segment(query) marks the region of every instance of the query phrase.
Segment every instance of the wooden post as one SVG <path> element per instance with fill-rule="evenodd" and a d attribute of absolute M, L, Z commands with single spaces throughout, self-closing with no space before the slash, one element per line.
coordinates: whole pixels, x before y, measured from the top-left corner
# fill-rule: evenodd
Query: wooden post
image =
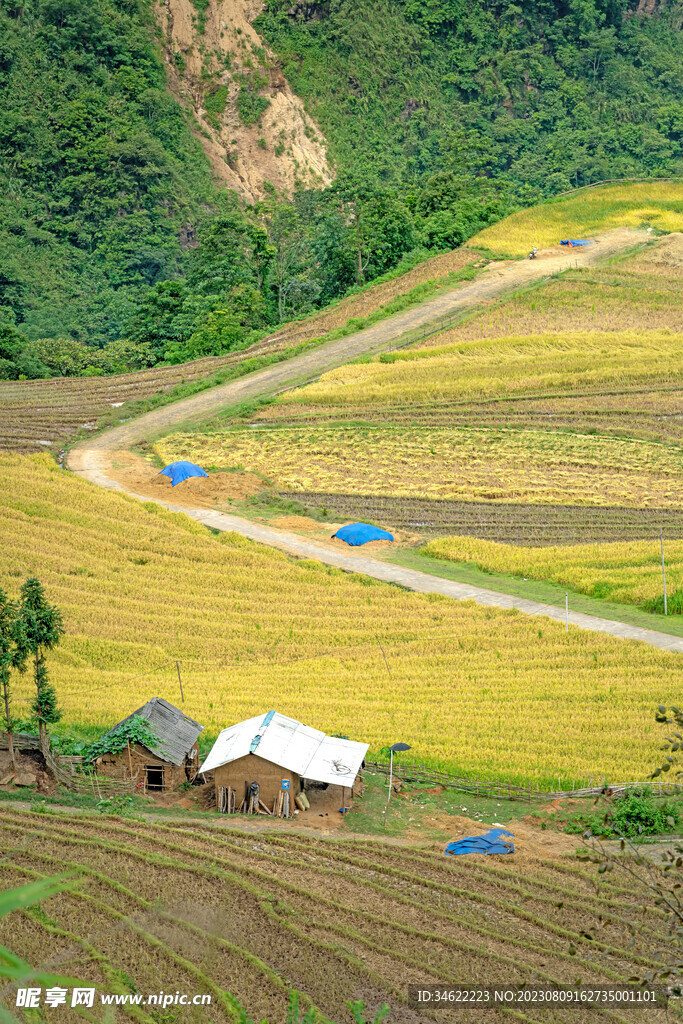
<path fill-rule="evenodd" d="M 132 760 L 131 756 L 130 743 L 127 739 L 128 760 L 129 764 L 129 769 L 131 778 L 133 777 Z"/>
<path fill-rule="evenodd" d="M 176 665 L 180 689 L 181 701 L 184 702 L 184 696 L 182 683 L 180 671 L 179 662 L 175 661 Z"/>
<path fill-rule="evenodd" d="M 10 710 L 10 705 L 8 683 L 4 687 L 4 699 L 6 715 L 6 720 L 8 743 L 8 747 L 12 768 L 12 770 L 16 772 L 17 768 L 11 728 L 12 728 L 12 722 Z"/>
<path fill-rule="evenodd" d="M 667 602 L 667 598 L 666 577 L 664 556 L 663 541 L 663 530 L 660 525 L 660 536 L 661 556 L 663 580 L 664 611 L 664 615 L 668 616 Z"/>

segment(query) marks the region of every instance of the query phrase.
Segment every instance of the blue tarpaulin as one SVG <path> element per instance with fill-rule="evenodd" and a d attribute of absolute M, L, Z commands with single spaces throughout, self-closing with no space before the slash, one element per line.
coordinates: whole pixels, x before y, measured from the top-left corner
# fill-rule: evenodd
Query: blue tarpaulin
<path fill-rule="evenodd" d="M 514 852 L 514 846 L 511 840 L 515 838 L 513 834 L 502 828 L 495 828 L 482 835 L 474 837 L 466 837 L 448 844 L 445 849 L 445 856 L 459 855 L 469 853 L 490 854 L 506 854 Z M 503 839 L 502 836 L 509 836 L 509 840 Z"/>
<path fill-rule="evenodd" d="M 342 527 L 332 536 L 341 540 L 352 546 L 359 546 L 371 541 L 380 540 L 386 540 L 393 541 L 393 535 L 383 529 L 362 523 L 354 523 Z"/>
<path fill-rule="evenodd" d="M 174 486 L 192 477 L 207 477 L 208 475 L 202 468 L 188 461 L 176 461 L 165 467 L 159 474 L 169 478 Z"/>
<path fill-rule="evenodd" d="M 586 246 L 591 244 L 590 240 L 574 239 L 569 239 L 560 241 L 560 245 L 576 247 L 577 246 Z"/>

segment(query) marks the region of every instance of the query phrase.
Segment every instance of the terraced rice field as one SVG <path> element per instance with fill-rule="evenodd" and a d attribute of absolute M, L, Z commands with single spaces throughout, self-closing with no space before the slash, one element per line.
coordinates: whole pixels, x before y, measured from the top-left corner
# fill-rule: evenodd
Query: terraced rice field
<path fill-rule="evenodd" d="M 385 496 L 473 501 L 482 500 L 519 503 L 676 508 L 683 502 L 683 448 L 631 439 L 542 431 L 481 428 L 371 427 L 348 425 L 342 429 L 331 426 L 302 428 L 236 428 L 218 433 L 173 434 L 155 443 L 154 450 L 164 462 L 185 458 L 205 466 L 236 467 L 264 474 L 280 489 L 301 492 L 320 491 Z"/>
<path fill-rule="evenodd" d="M 675 233 L 632 255 L 603 265 L 595 264 L 589 268 L 566 270 L 563 274 L 483 309 L 454 327 L 422 343 L 426 348 L 489 337 L 540 334 L 556 331 L 631 331 L 638 330 L 683 332 L 683 235 Z"/>
<path fill-rule="evenodd" d="M 118 408 L 157 395 L 162 395 L 181 385 L 206 378 L 235 361 L 235 356 L 207 358 L 178 366 L 154 368 L 133 373 L 104 377 L 78 378 L 56 378 L 47 380 L 0 382 L 0 450 L 32 453 L 43 450 L 48 451 L 56 457 L 61 447 L 85 431 L 93 430 L 101 417 L 109 417 L 113 423 L 119 422 Z M 124 408 L 121 415 L 132 415 Z"/>
<path fill-rule="evenodd" d="M 485 308 L 417 347 L 329 372 L 316 383 L 287 394 L 251 416 L 251 425 L 261 428 L 327 429 L 342 445 L 347 438 L 358 440 L 361 424 L 406 432 L 416 462 L 397 493 L 380 494 L 371 469 L 364 484 L 349 459 L 343 466 L 335 449 L 333 481 L 281 486 L 280 493 L 312 509 L 324 507 L 335 519 L 364 519 L 430 536 L 447 533 L 536 547 L 540 546 L 653 538 L 662 525 L 669 540 L 683 537 L 681 511 L 655 501 L 643 507 L 633 491 L 615 496 L 613 503 L 588 479 L 586 489 L 564 488 L 555 499 L 526 484 L 544 477 L 544 455 L 536 462 L 541 436 L 549 448 L 555 445 L 573 484 L 574 464 L 566 434 L 580 435 L 579 447 L 597 444 L 589 467 L 577 467 L 592 473 L 603 449 L 607 466 L 609 445 L 589 440 L 608 436 L 628 446 L 646 441 L 661 442 L 673 455 L 683 442 L 683 288 L 683 235 L 670 235 L 624 259 L 573 271 Z M 518 438 L 533 438 L 524 468 L 512 459 L 507 473 L 525 486 L 521 497 L 500 486 L 500 466 L 495 443 L 477 453 L 488 487 L 469 490 L 471 466 L 457 468 L 460 493 L 434 496 L 427 467 L 440 475 L 443 466 L 436 466 L 431 437 L 459 428 L 494 439 L 504 430 Z M 423 430 L 426 452 L 416 452 L 412 439 Z M 412 487 L 413 475 L 425 481 L 421 494 Z M 276 478 L 279 467 L 263 466 L 263 472 Z M 322 444 L 316 454 L 320 461 L 327 450 Z"/>
<path fill-rule="evenodd" d="M 683 438 L 683 335 L 662 331 L 635 331 L 612 332 L 588 331 L 545 332 L 526 335 L 489 336 L 385 355 L 377 361 L 344 367 L 324 374 L 318 382 L 287 394 L 254 417 L 254 422 L 274 424 L 371 422 L 430 426 L 489 425 L 634 435 L 654 440 L 679 441 Z"/>
<path fill-rule="evenodd" d="M 168 826 L 86 816 L 45 816 L 15 811 L 4 805 L 0 829 L 0 877 L 7 888 L 61 870 L 74 874 L 73 887 L 37 908 L 15 913 L 0 922 L 0 939 L 28 960 L 83 978 L 101 991 L 155 993 L 161 990 L 211 994 L 212 1008 L 200 1018 L 213 1024 L 235 1021 L 235 998 L 255 1020 L 285 1021 L 290 990 L 301 991 L 305 1007 L 315 1008 L 317 1024 L 351 1024 L 347 1001 L 361 999 L 372 1013 L 386 1002 L 390 1008 L 389 1024 L 416 1024 L 432 1020 L 476 1024 L 509 1019 L 576 1023 L 603 1018 L 619 1024 L 663 1023 L 666 1011 L 560 1009 L 437 1011 L 413 1008 L 406 999 L 408 984 L 554 983 L 613 984 L 656 966 L 651 954 L 664 937 L 660 910 L 641 905 L 638 886 L 616 871 L 597 883 L 596 867 L 557 860 L 502 858 L 446 860 L 441 849 L 389 846 L 377 841 L 334 841 L 280 833 L 249 834 L 201 825 Z M 169 1019 L 140 1010 L 133 1018 L 145 1024 Z M 180 1010 L 174 1021 L 196 1020 Z"/>
<path fill-rule="evenodd" d="M 179 703 L 176 659 L 181 662 L 186 712 L 205 726 L 207 741 L 223 727 L 273 708 L 326 731 L 368 741 L 374 754 L 400 734 L 424 763 L 462 773 L 535 782 L 548 789 L 559 776 L 579 783 L 602 774 L 616 782 L 645 777 L 662 736 L 653 715 L 658 703 L 674 703 L 680 688 L 680 657 L 643 645 L 538 621 L 522 614 L 415 594 L 307 561 L 297 561 L 231 534 L 215 537 L 189 518 L 91 485 L 59 468 L 46 456 L 0 456 L 0 585 L 15 598 L 24 576 L 37 574 L 64 615 L 67 636 L 48 660 L 66 723 L 73 727 L 108 728 L 154 695 Z M 33 689 L 28 675 L 13 680 L 16 715 L 25 717 Z"/>
<path fill-rule="evenodd" d="M 479 258 L 470 251 L 464 249 L 441 254 L 425 261 L 411 270 L 388 281 L 377 284 L 349 297 L 328 310 L 304 321 L 295 321 L 247 349 L 219 357 L 212 357 L 176 366 L 159 367 L 127 374 L 89 378 L 57 378 L 41 381 L 0 382 L 0 450 L 28 453 L 47 450 L 56 456 L 62 446 L 95 427 L 102 417 L 115 426 L 119 420 L 137 413 L 135 403 L 141 400 L 164 395 L 176 387 L 196 382 L 226 379 L 231 368 L 257 369 L 266 360 L 277 358 L 293 347 L 300 346 L 356 319 L 375 315 L 394 300 L 419 287 L 436 280 L 447 282 L 449 277 Z"/>
<path fill-rule="evenodd" d="M 428 544 L 422 551 L 433 558 L 472 563 L 487 572 L 499 572 L 555 582 L 594 597 L 632 604 L 654 611 L 663 612 L 662 571 L 659 535 L 653 530 L 650 540 L 624 543 L 583 544 L 560 547 L 531 548 L 491 542 L 469 537 L 443 537 Z M 668 609 L 670 613 L 683 613 L 683 541 L 666 538 L 666 563 Z"/>
<path fill-rule="evenodd" d="M 579 190 L 569 195 L 517 213 L 485 229 L 469 240 L 468 245 L 487 247 L 495 252 L 518 256 L 526 255 L 533 245 L 543 249 L 557 244 L 564 239 L 589 239 L 607 231 L 623 227 L 651 226 L 662 231 L 672 232 L 683 230 L 683 181 L 618 183 Z"/>
<path fill-rule="evenodd" d="M 313 492 L 280 491 L 281 498 L 303 504 L 306 511 L 316 514 L 324 508 L 330 521 L 355 521 L 367 519 L 393 529 L 429 536 L 449 535 L 469 536 L 511 544 L 531 545 L 535 548 L 558 544 L 598 543 L 618 539 L 626 540 L 657 539 L 661 525 L 668 541 L 683 538 L 683 509 L 633 509 L 619 506 L 602 507 L 560 505 L 524 505 L 495 502 L 468 502 Z"/>

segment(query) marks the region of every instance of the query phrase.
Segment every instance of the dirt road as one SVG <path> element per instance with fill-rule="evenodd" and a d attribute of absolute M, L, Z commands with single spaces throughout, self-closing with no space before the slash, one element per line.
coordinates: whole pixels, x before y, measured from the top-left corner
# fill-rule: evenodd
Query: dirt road
<path fill-rule="evenodd" d="M 451 312 L 470 309 L 571 265 L 586 265 L 624 249 L 647 237 L 643 232 L 619 231 L 599 239 L 591 249 L 530 261 L 492 265 L 479 279 L 348 337 L 333 342 L 285 362 L 144 415 L 78 445 L 68 455 L 67 466 L 86 479 L 105 488 L 122 490 L 144 501 L 150 496 L 138 494 L 113 479 L 112 457 L 115 452 L 168 430 L 247 400 L 272 394 L 359 357 L 388 349 L 403 334 Z M 473 600 L 482 604 L 565 621 L 563 609 L 436 577 L 359 554 L 336 551 L 295 534 L 209 509 L 174 505 L 171 501 L 155 498 L 160 505 L 185 513 L 204 525 L 220 531 L 232 531 L 300 557 L 313 558 L 348 571 L 358 572 L 423 593 L 437 593 L 459 600 Z M 683 640 L 671 635 L 570 611 L 568 624 L 622 638 L 641 641 L 661 649 L 683 653 Z"/>
<path fill-rule="evenodd" d="M 91 468 L 89 453 L 124 448 L 190 421 L 197 421 L 223 409 L 254 399 L 275 394 L 363 356 L 376 354 L 394 347 L 402 336 L 451 314 L 469 311 L 534 282 L 571 267 L 589 265 L 648 239 L 646 232 L 623 229 L 598 238 L 590 248 L 567 250 L 558 255 L 552 249 L 534 261 L 493 262 L 473 281 L 441 293 L 429 301 L 387 318 L 370 327 L 275 365 L 145 414 L 73 447 L 68 459 L 69 468 L 87 477 Z"/>

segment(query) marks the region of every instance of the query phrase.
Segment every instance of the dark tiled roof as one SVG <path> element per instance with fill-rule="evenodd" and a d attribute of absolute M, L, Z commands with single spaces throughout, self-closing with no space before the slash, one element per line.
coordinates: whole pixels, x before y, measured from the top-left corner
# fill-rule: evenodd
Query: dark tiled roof
<path fill-rule="evenodd" d="M 161 698 L 155 697 L 116 725 L 107 735 L 109 735 L 125 722 L 138 715 L 146 719 L 158 738 L 158 744 L 151 750 L 164 760 L 176 765 L 180 765 L 193 746 L 203 728 L 200 724 L 187 716 L 178 708 Z"/>

